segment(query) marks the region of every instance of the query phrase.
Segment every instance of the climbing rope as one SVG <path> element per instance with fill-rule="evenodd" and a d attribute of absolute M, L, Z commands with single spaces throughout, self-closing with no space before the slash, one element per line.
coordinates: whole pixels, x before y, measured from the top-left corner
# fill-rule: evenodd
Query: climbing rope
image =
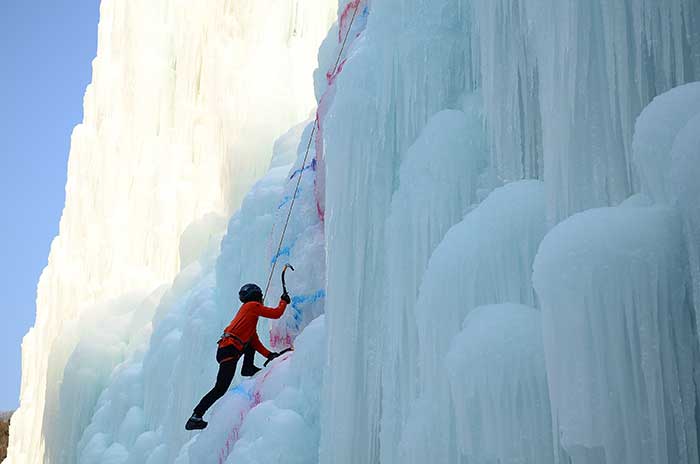
<path fill-rule="evenodd" d="M 302 178 L 307 161 L 311 146 L 318 124 L 318 120 L 316 120 L 313 125 L 297 181 L 288 211 L 276 253 L 275 253 L 270 273 L 268 277 L 263 298 L 263 302 L 266 298 L 281 250 L 292 212 L 299 190 Z M 358 1 L 356 5 L 335 63 L 330 75 L 335 75 L 341 59 L 345 47 L 359 8 L 360 2 Z"/>

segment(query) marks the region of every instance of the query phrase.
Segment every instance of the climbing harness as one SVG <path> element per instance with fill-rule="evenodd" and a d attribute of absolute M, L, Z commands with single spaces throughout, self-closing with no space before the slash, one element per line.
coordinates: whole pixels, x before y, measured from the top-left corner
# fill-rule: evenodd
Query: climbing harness
<path fill-rule="evenodd" d="M 220 338 L 217 343 L 219 343 L 226 339 L 233 339 L 233 340 L 238 342 L 241 346 L 241 351 L 245 349 L 245 348 L 248 343 L 243 341 L 238 337 L 237 336 L 227 332 L 224 332 Z"/>
<path fill-rule="evenodd" d="M 293 195 L 290 204 L 277 249 L 273 261 L 271 270 L 268 278 L 263 297 L 263 302 L 265 301 L 277 263 L 291 216 L 292 212 L 300 187 L 301 181 L 307 161 L 311 146 L 318 124 L 318 120 L 316 120 L 313 125 L 312 129 L 305 152 L 304 158 L 301 167 Z M 360 6 L 359 0 L 356 5 L 335 63 L 331 75 L 335 75 L 341 60 L 341 58 L 358 11 Z M 283 280 L 284 278 L 284 270 L 283 272 Z"/>

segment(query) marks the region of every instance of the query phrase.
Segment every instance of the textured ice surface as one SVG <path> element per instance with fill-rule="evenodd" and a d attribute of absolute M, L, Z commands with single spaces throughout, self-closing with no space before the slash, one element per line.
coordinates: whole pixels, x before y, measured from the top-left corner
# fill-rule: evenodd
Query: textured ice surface
<path fill-rule="evenodd" d="M 698 105 L 696 115 L 680 130 L 675 139 L 671 152 L 672 163 L 670 177 L 671 190 L 674 201 L 682 213 L 685 244 L 689 257 L 689 261 L 692 278 L 693 297 L 696 315 L 695 320 L 700 320 L 700 184 L 700 176 L 700 105 Z"/>
<path fill-rule="evenodd" d="M 456 95 L 481 88 L 485 126 L 489 133 L 489 164 L 482 179 L 484 189 L 527 176 L 543 178 L 550 226 L 580 210 L 619 203 L 638 190 L 631 163 L 634 123 L 641 110 L 657 94 L 698 77 L 698 3 L 693 1 L 643 2 L 639 1 L 500 1 L 388 1 L 371 5 L 368 22 L 338 80 L 324 129 L 326 175 L 327 307 L 330 365 L 325 379 L 320 458 L 322 463 L 379 462 L 457 462 L 454 430 L 441 373 L 441 347 L 468 308 L 459 301 L 473 282 L 448 276 L 464 272 L 457 263 L 441 276 L 440 286 L 415 307 L 436 320 L 422 330 L 427 335 L 412 344 L 410 325 L 401 317 L 384 322 L 383 315 L 396 315 L 386 297 L 410 298 L 414 288 L 395 288 L 376 276 L 402 273 L 384 251 L 413 239 L 412 232 L 397 233 L 387 228 L 393 197 L 401 186 L 400 171 L 407 148 L 415 142 L 431 115 L 441 110 L 458 108 Z M 421 378 L 419 387 L 406 386 L 397 394 L 394 375 L 384 376 L 385 356 L 400 353 L 399 365 L 411 364 L 415 353 L 426 353 L 417 362 L 415 374 L 399 374 Z M 494 275 L 478 274 L 487 290 L 502 275 L 512 285 L 514 268 L 494 264 Z M 483 250 L 486 266 L 500 260 L 499 248 Z M 528 269 L 517 281 L 531 294 Z M 402 399 L 413 388 L 420 393 L 417 401 Z M 456 245 L 444 254 L 459 256 L 461 248 Z M 399 447 L 394 441 L 400 428 L 403 438 Z M 436 305 L 433 299 L 446 299 L 449 303 Z M 538 241 L 527 242 L 536 250 Z M 345 346 L 359 346 L 350 352 Z"/>
<path fill-rule="evenodd" d="M 532 464 L 552 463 L 554 451 L 544 353 L 542 341 L 540 312 L 531 307 L 513 304 L 479 306 L 466 317 L 462 329 L 451 342 L 446 358 L 447 373 L 457 415 L 456 434 L 460 453 L 473 463 Z"/>
<path fill-rule="evenodd" d="M 441 4 L 434 8 L 426 3 L 414 11 L 414 2 L 387 1 L 371 4 L 367 26 L 353 42 L 348 60 L 333 85 L 337 88 L 324 125 L 327 276 L 327 324 L 329 340 L 328 355 L 333 361 L 326 370 L 321 433 L 320 462 L 377 462 L 380 453 L 379 438 L 381 407 L 381 368 L 384 364 L 383 338 L 387 337 L 403 344 L 398 332 L 384 333 L 383 310 L 386 287 L 384 275 L 394 270 L 385 255 L 389 241 L 414 240 L 413 224 L 404 231 L 388 233 L 386 226 L 394 191 L 404 179 L 399 179 L 399 167 L 431 116 L 445 109 L 460 109 L 466 72 L 461 58 L 466 52 L 464 21 L 467 11 L 441 11 Z M 468 189 L 445 201 L 436 191 L 434 206 L 436 215 L 435 231 L 444 230 L 455 222 L 454 211 L 459 211 Z M 405 293 L 407 298 L 417 290 L 409 277 Z M 466 171 L 464 189 L 475 176 L 474 172 Z M 479 156 L 477 151 L 464 150 L 464 157 Z M 425 252 L 431 244 L 415 239 Z M 381 448 L 389 453 L 396 449 L 388 445 Z M 473 165 L 469 158 L 458 162 Z M 408 81 L 398 76 L 412 76 Z"/>
<path fill-rule="evenodd" d="M 438 113 L 431 117 L 416 142 L 409 148 L 399 172 L 399 186 L 393 196 L 390 215 L 387 219 L 386 260 L 393 265 L 386 272 L 386 302 L 384 306 L 382 322 L 386 334 L 396 330 L 399 343 L 387 344 L 384 351 L 382 407 L 393 412 L 383 416 L 381 431 L 382 441 L 394 444 L 394 448 L 388 447 L 382 450 L 385 457 L 395 452 L 405 415 L 417 394 L 416 385 L 417 364 L 415 360 L 418 333 L 414 309 L 420 283 L 431 254 L 449 227 L 460 220 L 469 206 L 476 200 L 477 175 L 481 164 L 486 161 L 488 155 L 478 97 L 472 96 L 465 111 L 449 110 Z"/>
<path fill-rule="evenodd" d="M 255 417 L 269 417 L 270 421 L 293 422 L 310 423 L 318 437 L 318 420 L 323 334 L 322 318 L 306 338 L 312 345 L 305 350 L 303 341 L 294 354 L 300 360 L 299 365 L 316 371 L 316 377 L 303 378 L 288 366 L 291 354 L 277 361 L 253 381 L 236 379 L 231 392 L 212 409 L 209 428 L 199 436 L 184 431 L 183 422 L 199 398 L 211 387 L 216 375 L 215 342 L 238 306 L 236 294 L 241 282 L 253 281 L 264 282 L 276 242 L 270 234 L 272 229 L 279 230 L 285 217 L 284 198 L 292 187 L 303 155 L 302 126 L 297 126 L 277 141 L 269 173 L 255 184 L 230 222 L 219 253 L 205 251 L 198 260 L 183 269 L 161 299 L 155 313 L 150 341 L 113 372 L 113 379 L 101 395 L 95 412 L 78 445 L 81 463 L 99 462 L 111 456 L 110 446 L 126 446 L 128 463 L 152 462 L 226 463 L 236 446 L 242 446 L 240 458 L 252 459 L 258 449 L 244 439 L 264 432 L 260 426 L 255 426 Z M 315 278 L 299 279 L 292 273 L 287 277 L 294 299 L 285 317 L 270 331 L 266 323 L 260 323 L 259 332 L 267 345 L 278 332 L 289 336 L 277 338 L 279 348 L 286 348 L 323 308 L 323 292 L 315 300 L 305 299 L 309 287 L 323 280 L 323 248 L 319 246 L 319 224 L 313 187 L 316 172 L 309 168 L 296 204 L 300 211 L 314 213 L 295 216 L 287 233 L 287 255 L 301 271 Z M 307 441 L 293 440 L 302 448 L 290 448 L 305 459 L 318 445 L 312 434 L 302 433 Z M 265 405 L 264 412 L 257 411 L 257 406 L 280 395 L 278 406 Z M 281 292 L 276 281 L 269 300 L 276 300 Z M 164 393 L 163 379 L 181 379 L 168 386 Z"/>
<path fill-rule="evenodd" d="M 101 3 L 97 56 L 93 63 L 93 80 L 86 92 L 84 121 L 73 132 L 66 190 L 67 198 L 58 236 L 52 244 L 49 263 L 39 283 L 36 324 L 24 340 L 22 405 L 15 416 L 9 461 L 24 464 L 45 460 L 71 462 L 75 439 L 100 390 L 98 382 L 80 405 L 71 404 L 61 411 L 69 398 L 61 398 L 61 383 L 71 347 L 79 342 L 69 327 L 80 323 L 81 316 L 95 307 L 133 292 L 148 293 L 172 280 L 181 267 L 202 251 L 207 233 L 216 236 L 253 183 L 267 170 L 274 139 L 307 117 L 314 104 L 312 73 L 317 64 L 316 52 L 333 19 L 335 8 L 333 1 L 274 1 L 274 7 L 255 1 L 185 3 L 167 0 L 154 2 L 105 0 Z M 213 214 L 220 218 L 205 225 L 200 218 Z M 117 359 L 111 356 L 100 369 L 108 369 Z M 193 223 L 204 225 L 193 235 Z M 68 443 L 63 429 L 72 429 Z M 187 229 L 182 249 L 179 241 Z M 70 410 L 83 411 L 71 417 Z"/>
<path fill-rule="evenodd" d="M 668 203 L 673 201 L 672 186 L 673 180 L 669 178 L 671 169 L 683 162 L 677 159 L 672 161 L 672 148 L 677 135 L 695 115 L 700 114 L 700 81 L 677 87 L 655 98 L 642 112 L 637 120 L 633 142 L 634 162 L 638 169 L 641 180 L 641 190 L 650 196 L 656 201 Z M 684 168 L 692 169 L 699 159 L 696 155 L 693 163 L 685 163 Z M 682 154 L 675 157 L 680 158 Z"/>
<path fill-rule="evenodd" d="M 649 2 L 645 0 L 592 0 L 584 2 L 573 0 L 501 0 L 493 5 L 504 17 L 527 31 L 513 55 L 537 66 L 531 72 L 535 77 L 521 80 L 539 93 L 544 174 L 547 180 L 548 216 L 553 224 L 574 213 L 593 207 L 617 204 L 638 189 L 632 174 L 632 138 L 636 117 L 654 96 L 680 84 L 700 79 L 700 4 L 695 0 L 670 0 Z M 503 89 L 506 93 L 520 92 L 522 85 Z M 505 109 L 513 111 L 520 107 L 508 105 Z M 513 30 L 506 22 L 501 29 Z M 493 44 L 502 43 L 497 34 Z M 521 125 L 533 127 L 524 120 Z"/>
<path fill-rule="evenodd" d="M 545 232 L 544 185 L 539 181 L 522 181 L 509 184 L 494 191 L 459 223 L 449 230 L 432 255 L 424 275 L 415 307 L 415 315 L 418 338 L 414 348 L 406 353 L 416 366 L 418 397 L 409 402 L 409 412 L 397 450 L 400 461 L 411 463 L 422 463 L 431 456 L 440 462 L 458 462 L 460 454 L 456 436 L 456 422 L 471 411 L 458 408 L 452 400 L 447 382 L 436 382 L 435 378 L 443 378 L 452 367 L 445 362 L 445 355 L 465 316 L 476 307 L 487 304 L 510 303 L 534 304 L 534 292 L 530 284 L 531 267 L 537 248 Z"/>
<path fill-rule="evenodd" d="M 534 265 L 534 282 L 542 306 L 544 339 L 553 412 L 564 447 L 576 463 L 621 462 L 690 463 L 698 460 L 697 425 L 695 420 L 697 356 L 697 342 L 689 299 L 687 265 L 684 257 L 680 221 L 674 212 L 662 207 L 621 206 L 614 208 L 593 209 L 573 216 L 555 227 L 543 240 Z"/>
<path fill-rule="evenodd" d="M 13 420 L 10 463 L 58 462 L 151 464 L 303 462 L 383 464 L 523 459 L 593 464 L 697 462 L 696 326 L 691 307 L 700 301 L 697 122 L 694 83 L 657 98 L 634 127 L 642 108 L 669 89 L 700 78 L 700 4 L 695 0 L 403 0 L 155 2 L 102 1 L 99 52 L 85 100 L 85 121 L 74 131 L 62 228 L 39 286 L 37 324 L 24 340 L 22 406 Z M 259 324 L 263 341 L 281 349 L 294 344 L 296 351 L 253 380 L 235 379 L 232 389 L 210 413 L 208 430 L 189 434 L 181 428 L 193 405 L 213 383 L 215 341 L 237 308 L 236 291 L 243 282 L 264 282 L 271 266 L 288 262 L 298 269 L 287 276 L 294 301 L 282 320 Z M 462 320 L 494 325 L 517 338 L 532 326 L 512 324 L 523 312 L 505 320 L 475 307 L 506 303 L 541 307 L 551 407 L 551 437 L 547 437 L 541 367 L 506 377 L 503 370 L 522 356 L 536 363 L 536 341 L 515 352 L 505 338 L 493 339 Z M 513 387 L 527 383 L 530 402 L 542 401 L 542 408 L 506 422 L 533 438 L 524 443 L 497 421 L 519 411 Z M 275 252 L 296 182 L 303 175 L 295 210 L 279 255 Z M 532 261 L 547 228 L 575 215 L 552 230 L 541 249 L 537 268 L 538 298 L 531 285 Z M 467 341 L 473 354 L 503 353 L 490 363 L 457 354 Z M 274 304 L 281 290 L 277 274 L 266 302 Z M 454 392 L 461 389 L 481 392 L 477 402 Z M 301 163 L 313 130 L 308 161 Z M 473 412 L 489 410 L 489 421 Z"/>

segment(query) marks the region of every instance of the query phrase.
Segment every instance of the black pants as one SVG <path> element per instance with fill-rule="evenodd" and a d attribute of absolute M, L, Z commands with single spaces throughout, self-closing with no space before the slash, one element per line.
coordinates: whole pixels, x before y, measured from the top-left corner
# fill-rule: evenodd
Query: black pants
<path fill-rule="evenodd" d="M 218 349 L 216 358 L 219 363 L 219 368 L 215 385 L 201 400 L 194 410 L 195 415 L 202 417 L 209 408 L 228 391 L 235 374 L 237 363 L 243 354 L 243 370 L 250 370 L 254 365 L 254 358 L 255 352 L 253 346 L 247 345 L 242 353 L 232 346 L 222 348 Z"/>

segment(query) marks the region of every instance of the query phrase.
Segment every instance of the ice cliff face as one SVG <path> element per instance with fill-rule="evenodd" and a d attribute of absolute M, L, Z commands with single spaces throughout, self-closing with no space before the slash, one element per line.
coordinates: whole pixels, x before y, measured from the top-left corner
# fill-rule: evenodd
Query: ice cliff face
<path fill-rule="evenodd" d="M 322 1 L 276 1 L 269 5 L 254 1 L 221 1 L 184 4 L 174 1 L 105 1 L 101 5 L 97 56 L 93 63 L 93 80 L 86 92 L 84 121 L 74 130 L 68 170 L 67 199 L 58 236 L 52 244 L 49 263 L 39 283 L 36 324 L 24 340 L 22 406 L 14 418 L 10 462 L 76 462 L 74 450 L 115 365 L 122 361 L 151 322 L 162 284 L 169 284 L 179 271 L 222 237 L 229 215 L 239 207 L 244 194 L 268 168 L 274 139 L 308 116 L 314 105 L 312 74 L 317 65 L 316 52 L 334 17 L 336 5 Z"/>
<path fill-rule="evenodd" d="M 94 81 L 87 91 L 85 122 L 74 131 L 65 213 L 39 288 L 37 325 L 25 339 L 22 406 L 13 420 L 9 462 L 149 463 L 485 463 L 667 464 L 698 462 L 698 316 L 700 312 L 700 272 L 698 190 L 700 114 L 698 83 L 682 85 L 700 79 L 700 5 L 694 0 L 496 0 L 275 1 L 265 2 L 103 2 Z M 188 435 L 181 425 L 215 377 L 214 342 L 234 312 L 238 285 L 265 279 L 273 261 L 291 261 L 299 271 L 289 277 L 294 300 L 284 319 L 258 327 L 275 348 L 297 348 L 252 380 L 239 381 L 211 411 L 208 430 Z M 275 250 L 297 178 L 304 176 L 282 252 Z M 315 124 L 308 163 L 301 163 Z"/>

